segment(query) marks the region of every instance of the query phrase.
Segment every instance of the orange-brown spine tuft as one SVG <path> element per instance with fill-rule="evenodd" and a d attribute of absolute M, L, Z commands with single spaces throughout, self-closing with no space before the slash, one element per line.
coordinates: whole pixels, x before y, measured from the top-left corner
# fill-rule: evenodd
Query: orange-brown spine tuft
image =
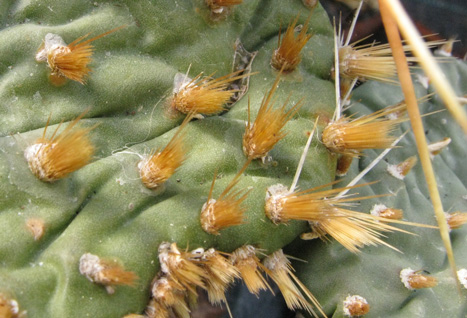
<path fill-rule="evenodd" d="M 251 161 L 252 160 L 248 160 L 222 193 L 217 200 L 212 198 L 212 194 L 216 177 L 215 175 L 211 186 L 207 202 L 202 206 L 200 217 L 200 222 L 203 230 L 210 234 L 219 235 L 219 231 L 230 226 L 240 225 L 244 223 L 244 213 L 246 212 L 246 208 L 240 205 L 247 197 L 250 190 L 242 190 L 232 191 L 235 186 L 239 181 L 239 178 L 246 169 Z"/>
<path fill-rule="evenodd" d="M 204 78 L 202 73 L 198 75 L 193 79 L 190 79 L 185 75 L 179 73 L 175 75 L 174 84 L 173 95 L 171 103 L 171 108 L 186 114 L 191 113 L 205 115 L 213 115 L 221 112 L 225 110 L 225 106 L 230 100 L 230 99 L 238 90 L 229 88 L 229 85 L 236 80 L 250 76 L 250 73 L 240 74 L 245 70 L 240 70 L 213 80 L 210 76 Z"/>
<path fill-rule="evenodd" d="M 70 123 L 64 131 L 57 135 L 57 132 L 61 125 L 58 126 L 56 130 L 50 138 L 45 138 L 48 122 L 42 137 L 36 141 L 36 143 L 26 148 L 24 155 L 33 174 L 41 180 L 47 182 L 52 182 L 65 177 L 70 173 L 75 171 L 86 165 L 91 159 L 94 152 L 94 148 L 87 134 L 95 127 L 87 128 L 73 129 L 86 112 L 85 112 Z"/>
<path fill-rule="evenodd" d="M 26 226 L 33 236 L 35 241 L 41 239 L 44 234 L 45 228 L 44 221 L 41 219 L 35 218 L 31 218 L 26 221 Z"/>
<path fill-rule="evenodd" d="M 250 292 L 258 296 L 260 291 L 268 289 L 272 292 L 272 290 L 262 273 L 268 270 L 261 263 L 259 259 L 256 255 L 256 248 L 251 245 L 246 245 L 235 250 L 230 257 L 231 262 L 238 270 L 246 286 Z"/>
<path fill-rule="evenodd" d="M 192 118 L 192 114 L 189 113 L 177 131 L 163 150 L 158 150 L 148 157 L 142 160 L 138 165 L 142 182 L 148 189 L 156 189 L 171 177 L 182 164 L 186 158 L 184 140 L 186 133 L 185 128 Z"/>
<path fill-rule="evenodd" d="M 261 158 L 265 158 L 267 154 L 275 145 L 278 141 L 285 137 L 286 133 L 283 129 L 285 125 L 298 111 L 303 104 L 303 100 L 301 100 L 290 109 L 285 111 L 288 102 L 288 98 L 280 109 L 273 109 L 274 103 L 273 97 L 280 79 L 281 73 L 279 73 L 273 85 L 268 94 L 264 96 L 257 116 L 252 125 L 250 121 L 250 101 L 248 104 L 248 120 L 243 138 L 243 151 L 249 160 Z"/>
<path fill-rule="evenodd" d="M 289 309 L 293 310 L 302 309 L 306 311 L 315 317 L 318 317 L 314 309 L 315 306 L 325 318 L 326 316 L 317 300 L 306 287 L 293 273 L 293 268 L 290 262 L 282 250 L 278 250 L 264 259 L 263 264 L 268 270 L 268 274 L 277 285 L 279 288 L 284 298 Z"/>
<path fill-rule="evenodd" d="M 401 111 L 405 106 L 405 104 L 398 107 L 390 107 L 362 117 L 353 120 L 346 117 L 342 117 L 336 121 L 329 124 L 323 131 L 322 136 L 322 140 L 324 144 L 330 151 L 341 154 L 354 157 L 359 157 L 364 149 L 384 149 L 389 148 L 396 138 L 391 135 L 396 128 L 398 124 L 405 120 L 404 118 L 392 119 L 386 118 L 392 114 Z"/>
<path fill-rule="evenodd" d="M 125 271 L 118 263 L 106 260 L 101 260 L 98 256 L 88 253 L 81 255 L 79 263 L 79 272 L 92 282 L 100 284 L 105 286 L 108 293 L 113 294 L 115 285 L 121 285 L 134 286 L 135 282 L 138 278 L 134 272 Z"/>
<path fill-rule="evenodd" d="M 290 23 L 282 40 L 280 32 L 278 40 L 279 44 L 277 49 L 275 50 L 271 59 L 271 65 L 277 70 L 281 70 L 285 73 L 291 72 L 295 70 L 301 60 L 301 56 L 300 55 L 301 51 L 313 34 L 307 34 L 308 30 L 309 22 L 311 18 L 311 13 L 310 16 L 302 27 L 297 36 L 295 36 L 295 30 L 299 17 L 299 15 Z"/>
<path fill-rule="evenodd" d="M 415 289 L 430 288 L 435 287 L 438 283 L 437 278 L 423 274 L 422 271 L 415 271 L 410 268 L 406 268 L 400 271 L 400 275 L 401 281 L 405 287 L 411 290 Z"/>
<path fill-rule="evenodd" d="M 362 297 L 358 295 L 350 295 L 344 300 L 343 304 L 343 308 L 344 314 L 348 317 L 358 317 L 362 316 L 366 314 L 370 311 L 370 306 L 365 298 Z"/>
<path fill-rule="evenodd" d="M 88 66 L 92 59 L 91 57 L 94 49 L 90 43 L 105 36 L 124 28 L 127 25 L 123 25 L 87 40 L 84 40 L 90 35 L 88 34 L 80 37 L 68 45 L 66 45 L 58 35 L 51 34 L 47 34 L 45 42 L 39 49 L 38 53 L 36 55 L 36 60 L 41 61 L 46 61 L 51 70 L 51 80 L 54 85 L 62 85 L 64 81 L 62 79 L 67 78 L 85 85 L 85 81 L 91 70 Z"/>

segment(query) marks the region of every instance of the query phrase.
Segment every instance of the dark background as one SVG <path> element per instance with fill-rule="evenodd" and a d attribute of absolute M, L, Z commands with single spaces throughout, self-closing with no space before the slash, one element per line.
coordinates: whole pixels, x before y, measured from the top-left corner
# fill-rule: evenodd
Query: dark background
<path fill-rule="evenodd" d="M 459 41 L 454 44 L 453 55 L 460 58 L 465 58 L 467 51 L 467 0 L 400 0 L 422 35 L 433 35 L 429 40 L 454 38 Z M 368 41 L 377 41 L 383 43 L 387 42 L 385 33 L 377 7 L 377 0 L 366 0 L 357 25 L 352 41 L 365 37 L 369 35 L 373 35 Z M 342 25 L 344 29 L 348 28 L 352 20 L 354 12 L 353 8 L 343 3 L 350 2 L 353 4 L 358 1 L 352 0 L 319 0 L 328 13 L 331 19 L 334 15 L 338 22 L 340 13 L 342 13 Z"/>

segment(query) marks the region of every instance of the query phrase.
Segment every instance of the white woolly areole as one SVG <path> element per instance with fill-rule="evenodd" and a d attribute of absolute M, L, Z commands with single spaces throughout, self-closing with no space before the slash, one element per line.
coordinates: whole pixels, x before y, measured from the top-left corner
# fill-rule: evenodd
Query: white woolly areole
<path fill-rule="evenodd" d="M 40 159 L 42 155 L 42 147 L 46 145 L 42 143 L 36 143 L 26 148 L 24 154 L 25 157 L 31 170 L 35 173 L 37 172 L 41 178 L 45 178 L 46 174 L 44 168 L 43 170 L 42 164 Z"/>
<path fill-rule="evenodd" d="M 429 87 L 429 78 L 426 76 L 422 74 L 417 73 L 415 75 L 419 83 L 426 89 L 430 88 Z"/>
<path fill-rule="evenodd" d="M 25 149 L 24 155 L 28 163 L 28 165 L 32 172 L 40 179 L 44 181 L 53 181 L 56 179 L 49 177 L 49 172 L 44 169 L 43 163 L 44 157 L 47 153 L 49 151 L 55 147 L 55 143 L 51 144 L 49 148 L 45 152 L 45 147 L 49 145 L 42 143 L 37 143 L 29 146 Z"/>
<path fill-rule="evenodd" d="M 146 173 L 146 167 L 150 161 L 149 159 L 151 158 L 144 158 L 144 159 L 140 161 L 137 165 L 138 170 L 139 168 L 140 173 Z"/>
<path fill-rule="evenodd" d="M 92 282 L 94 282 L 97 276 L 104 268 L 101 264 L 100 262 L 100 258 L 98 256 L 88 253 L 82 255 L 80 259 L 79 266 L 80 273 L 86 277 Z"/>
<path fill-rule="evenodd" d="M 225 7 L 218 7 L 220 8 L 212 9 L 212 12 L 216 14 L 221 14 L 225 9 Z"/>
<path fill-rule="evenodd" d="M 452 217 L 452 214 L 445 212 L 444 213 L 446 221 L 448 224 L 448 231 L 451 232 L 452 230 L 452 229 L 449 225 L 449 221 Z"/>
<path fill-rule="evenodd" d="M 277 184 L 271 186 L 267 189 L 265 198 L 266 206 L 265 204 L 266 215 L 276 224 L 281 223 L 281 218 L 282 220 L 281 214 L 283 207 L 283 201 L 280 200 L 289 194 L 290 194 L 288 188 L 281 184 Z"/>
<path fill-rule="evenodd" d="M 209 249 L 205 251 L 202 257 L 202 260 L 205 261 L 211 258 L 216 254 L 216 250 L 213 248 L 209 248 Z"/>
<path fill-rule="evenodd" d="M 176 94 L 183 90 L 183 89 L 196 87 L 196 86 L 192 81 L 193 79 L 182 73 L 176 73 L 174 77 L 173 88 L 173 94 Z"/>
<path fill-rule="evenodd" d="M 287 269 L 287 265 L 289 262 L 288 260 L 281 249 L 275 252 L 264 259 L 263 263 L 265 267 L 272 271 L 284 269 Z"/>
<path fill-rule="evenodd" d="M 398 165 L 388 165 L 386 170 L 389 174 L 398 179 L 403 180 L 405 177 L 405 175 L 403 175 L 402 170 Z"/>
<path fill-rule="evenodd" d="M 167 265 L 167 263 L 169 259 L 169 255 L 170 243 L 166 242 L 164 242 L 159 245 L 159 250 L 158 248 L 159 254 L 159 260 L 161 268 L 161 271 L 166 274 L 169 273 L 169 269 Z"/>
<path fill-rule="evenodd" d="M 395 120 L 399 118 L 398 114 L 395 112 L 391 113 L 390 113 L 386 115 L 387 118 L 391 120 Z"/>
<path fill-rule="evenodd" d="M 200 259 L 204 256 L 205 252 L 204 248 L 200 247 L 198 248 L 193 250 L 189 253 L 191 254 L 190 259 Z"/>
<path fill-rule="evenodd" d="M 54 50 L 67 47 L 67 45 L 64 41 L 60 36 L 56 34 L 48 33 L 45 37 L 43 49 L 37 52 L 35 57 L 36 61 L 40 62 L 44 62 L 48 60 L 47 59 L 48 54 Z"/>
<path fill-rule="evenodd" d="M 170 274 L 170 268 L 176 268 L 182 260 L 180 252 L 174 243 L 164 242 L 159 245 L 159 259 L 161 270 L 164 274 Z"/>
<path fill-rule="evenodd" d="M 10 306 L 11 312 L 11 313 L 16 315 L 19 314 L 19 306 L 17 301 L 12 299 L 8 301 Z"/>
<path fill-rule="evenodd" d="M 406 268 L 406 269 L 401 270 L 400 275 L 401 281 L 407 289 L 412 290 L 415 288 L 412 288 L 410 284 L 410 280 L 411 276 L 416 272 L 410 268 Z"/>
<path fill-rule="evenodd" d="M 211 198 L 212 199 L 210 199 L 206 202 L 203 204 L 201 211 L 203 211 L 207 209 L 208 207 L 211 211 L 213 209 L 209 206 L 212 206 L 215 202 L 216 204 L 216 200 Z M 210 211 L 205 212 L 210 214 L 208 215 L 210 215 L 214 214 Z"/>
<path fill-rule="evenodd" d="M 467 289 L 467 269 L 459 269 L 461 270 L 457 271 L 457 275 L 460 283 Z"/>
<path fill-rule="evenodd" d="M 246 245 L 237 249 L 232 253 L 231 258 L 230 258 L 232 263 L 236 263 L 236 262 L 250 258 L 254 256 L 256 256 L 256 249 L 254 246 L 250 245 Z"/>
<path fill-rule="evenodd" d="M 384 204 L 375 204 L 372 208 L 370 212 L 372 216 L 373 215 L 379 217 L 380 217 L 382 212 L 388 209 Z"/>
<path fill-rule="evenodd" d="M 216 222 L 216 218 L 214 212 L 214 205 L 216 202 L 216 200 L 211 198 L 211 199 L 204 203 L 201 210 L 202 216 L 202 221 L 201 223 L 203 230 L 209 233 L 212 233 L 212 231 L 215 226 Z"/>
<path fill-rule="evenodd" d="M 356 303 L 368 304 L 367 300 L 364 298 L 358 295 L 350 295 L 344 300 L 343 305 L 343 310 L 345 315 L 349 317 L 351 317 L 354 315 L 350 312 L 350 308 Z"/>
<path fill-rule="evenodd" d="M 266 198 L 266 202 L 269 198 L 277 199 L 281 197 L 285 196 L 289 194 L 289 191 L 287 187 L 281 184 L 276 184 L 267 188 L 266 195 L 265 200 Z"/>
<path fill-rule="evenodd" d="M 146 180 L 144 183 L 148 188 L 155 189 L 161 185 L 156 182 L 152 176 L 157 175 L 161 172 L 160 171 L 159 167 L 151 161 L 151 157 L 146 157 L 138 163 L 137 168 L 139 169 L 140 175 L 141 178 Z M 155 156 L 160 155 L 160 151 L 159 153 L 155 154 Z"/>
<path fill-rule="evenodd" d="M 171 289 L 170 283 L 166 277 L 162 277 L 155 281 L 152 288 L 152 294 L 154 298 L 154 299 L 158 300 L 159 299 L 163 299 L 165 296 L 167 291 Z"/>
<path fill-rule="evenodd" d="M 452 138 L 444 138 L 443 140 L 429 144 L 428 147 L 428 149 L 430 153 L 430 157 L 433 158 L 435 154 L 439 153 L 442 150 L 450 144 L 452 140 L 450 139 Z"/>

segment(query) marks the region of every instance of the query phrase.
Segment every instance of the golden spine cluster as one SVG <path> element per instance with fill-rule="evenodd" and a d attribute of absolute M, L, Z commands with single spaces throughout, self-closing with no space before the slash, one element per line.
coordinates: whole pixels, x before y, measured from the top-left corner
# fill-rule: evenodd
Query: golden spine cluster
<path fill-rule="evenodd" d="M 175 243 L 163 242 L 159 248 L 159 258 L 161 266 L 161 270 L 157 275 L 152 284 L 152 297 L 146 309 L 145 317 L 152 318 L 160 318 L 174 316 L 179 317 L 189 317 L 192 307 L 196 305 L 197 292 L 198 288 L 205 290 L 211 303 L 228 305 L 225 294 L 228 287 L 237 279 L 242 279 L 249 291 L 257 296 L 261 290 L 272 290 L 266 278 L 265 274 L 273 280 L 286 298 L 287 304 L 291 310 L 304 309 L 316 317 L 315 306 L 325 318 L 326 317 L 317 300 L 293 273 L 293 268 L 281 249 L 266 257 L 262 263 L 257 255 L 263 253 L 252 245 L 246 245 L 237 249 L 230 254 L 217 251 L 213 248 L 206 250 L 200 248 L 190 251 L 181 251 Z M 129 315 L 125 318 L 134 317 Z"/>

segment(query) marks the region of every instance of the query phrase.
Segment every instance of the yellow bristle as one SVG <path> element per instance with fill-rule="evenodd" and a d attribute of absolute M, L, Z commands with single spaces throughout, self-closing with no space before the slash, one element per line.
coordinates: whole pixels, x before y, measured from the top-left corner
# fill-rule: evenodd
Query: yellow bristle
<path fill-rule="evenodd" d="M 91 71 L 88 65 L 92 60 L 91 57 L 93 53 L 93 46 L 88 44 L 107 35 L 127 26 L 121 26 L 90 39 L 83 41 L 89 34 L 80 37 L 68 45 L 54 45 L 46 52 L 48 66 L 51 68 L 51 79 L 53 83 L 59 85 L 63 84 L 59 77 L 71 79 L 85 85 L 86 78 Z"/>
<path fill-rule="evenodd" d="M 344 301 L 343 306 L 343 310 L 345 315 L 349 317 L 358 317 L 362 316 L 366 314 L 370 311 L 370 306 L 365 298 L 362 297 L 357 295 L 349 295 Z"/>
<path fill-rule="evenodd" d="M 390 147 L 396 138 L 390 134 L 396 129 L 398 124 L 405 120 L 401 118 L 392 120 L 387 118 L 390 114 L 399 112 L 405 108 L 405 104 L 398 107 L 390 107 L 362 117 L 352 120 L 346 117 L 342 117 L 336 121 L 329 124 L 324 130 L 322 134 L 322 140 L 325 146 L 330 150 L 334 152 L 349 156 L 358 157 L 361 155 L 361 151 L 367 149 L 384 149 Z"/>
<path fill-rule="evenodd" d="M 366 45 L 358 46 L 350 45 L 339 48 L 339 65 L 340 75 L 342 79 L 348 79 L 352 80 L 356 78 L 363 80 L 371 79 L 381 81 L 391 82 L 395 83 L 396 67 L 388 44 L 384 44 L 382 45 Z"/>
<path fill-rule="evenodd" d="M 134 272 L 126 271 L 117 264 L 103 261 L 102 264 L 104 268 L 101 273 L 101 280 L 103 284 L 107 285 L 121 285 L 134 286 L 135 282 L 138 278 Z"/>
<path fill-rule="evenodd" d="M 446 213 L 446 220 L 450 229 L 457 229 L 463 225 L 467 223 L 467 212 L 455 212 L 451 213 Z"/>
<path fill-rule="evenodd" d="M 385 82 L 396 83 L 396 67 L 389 44 L 367 44 L 359 45 L 362 39 L 349 45 L 340 46 L 338 50 L 339 54 L 339 70 L 341 79 L 351 81 L 355 79 L 362 81 L 371 79 Z M 431 41 L 426 43 L 430 47 L 435 47 L 447 41 Z M 410 46 L 406 45 L 403 47 L 405 52 L 411 51 Z M 407 57 L 408 61 L 413 62 L 418 60 L 413 57 Z"/>
<path fill-rule="evenodd" d="M 156 189 L 169 179 L 181 165 L 186 158 L 184 140 L 186 133 L 184 129 L 192 118 L 192 114 L 189 114 L 180 126 L 178 130 L 174 135 L 166 146 L 162 151 L 157 150 L 147 158 L 142 160 L 138 165 L 140 172 L 140 176 L 143 183 L 148 189 Z"/>
<path fill-rule="evenodd" d="M 168 318 L 172 315 L 170 309 L 157 301 L 153 299 L 151 299 L 146 309 L 144 318 Z"/>
<path fill-rule="evenodd" d="M 179 302 L 177 302 L 172 308 L 173 312 L 173 316 L 179 318 L 191 318 L 191 312 L 190 307 L 185 300 L 184 302 L 181 301 Z"/>
<path fill-rule="evenodd" d="M 290 220 L 305 220 L 311 222 L 317 222 L 329 218 L 334 218 L 346 215 L 346 210 L 341 209 L 339 206 L 345 205 L 346 202 L 350 202 L 367 198 L 368 197 L 353 198 L 345 197 L 337 198 L 336 195 L 345 190 L 365 186 L 366 184 L 356 186 L 317 191 L 323 188 L 330 186 L 336 182 L 332 183 L 298 192 L 290 192 L 287 187 L 280 184 L 274 185 L 267 189 L 265 207 L 265 213 L 267 217 L 276 224 L 282 223 L 286 223 Z"/>
<path fill-rule="evenodd" d="M 400 275 L 401 280 L 405 287 L 411 290 L 415 289 L 430 288 L 435 287 L 438 283 L 437 279 L 434 277 L 422 274 L 421 271 L 415 271 L 410 268 L 405 269 L 401 270 Z"/>
<path fill-rule="evenodd" d="M 190 317 L 190 310 L 187 301 L 187 289 L 180 289 L 180 284 L 175 281 L 171 275 L 167 276 L 158 275 L 161 276 L 153 282 L 152 291 L 152 298 L 150 304 L 147 308 L 146 313 L 149 317 L 165 317 L 174 311 L 178 317 Z"/>
<path fill-rule="evenodd" d="M 206 115 L 213 115 L 221 112 L 225 110 L 225 106 L 233 95 L 233 94 L 239 90 L 233 89 L 229 89 L 229 84 L 239 79 L 252 75 L 249 73 L 237 75 L 245 70 L 240 70 L 216 79 L 211 79 L 210 76 L 203 78 L 201 73 L 192 80 L 186 79 L 181 83 L 177 83 L 174 85 L 181 85 L 178 87 L 174 87 L 174 94 L 171 103 L 172 108 L 180 112 L 187 114 L 192 113 Z"/>
<path fill-rule="evenodd" d="M 323 311 L 318 301 L 304 285 L 299 280 L 293 273 L 293 269 L 290 262 L 284 254 L 282 250 L 278 250 L 263 260 L 263 262 L 265 267 L 269 270 L 268 274 L 278 286 L 289 309 L 293 310 L 302 309 L 316 317 L 318 317 L 312 306 L 315 306 L 325 318 L 327 316 Z"/>
<path fill-rule="evenodd" d="M 152 285 L 152 297 L 157 301 L 167 307 L 174 305 L 179 300 L 181 292 L 182 291 L 177 288 L 177 284 L 173 281 L 171 277 L 161 277 L 154 281 Z"/>
<path fill-rule="evenodd" d="M 385 245 L 386 246 L 397 251 L 399 250 L 384 241 L 380 238 L 385 237 L 381 232 L 391 232 L 396 231 L 406 233 L 408 232 L 386 224 L 371 216 L 366 214 L 347 210 L 341 210 L 342 214 L 346 216 L 326 219 L 315 223 L 313 229 L 322 235 L 327 234 L 332 237 L 347 249 L 354 253 L 358 253 L 362 247 L 367 246 Z"/>
<path fill-rule="evenodd" d="M 381 244 L 396 249 L 381 240 L 382 232 L 389 232 L 396 231 L 406 233 L 408 232 L 386 224 L 386 222 L 398 223 L 407 225 L 427 227 L 432 227 L 426 225 L 394 220 L 353 211 L 342 208 L 356 201 L 377 197 L 377 196 L 362 197 L 340 196 L 341 192 L 359 187 L 365 186 L 366 184 L 354 186 L 317 191 L 337 182 L 298 192 L 291 192 L 284 186 L 279 184 L 268 188 L 266 196 L 265 213 L 275 224 L 288 222 L 290 220 L 305 220 L 313 224 L 313 233 L 302 236 L 302 239 L 323 238 L 327 233 L 349 250 L 358 253 L 358 249 L 366 245 L 374 245 Z"/>
<path fill-rule="evenodd" d="M 113 286 L 118 285 L 134 286 L 135 282 L 138 278 L 134 272 L 125 271 L 119 264 L 105 260 L 101 260 L 98 256 L 88 253 L 81 255 L 79 266 L 80 273 L 92 282 L 100 284 L 105 286 L 109 294 L 115 293 Z"/>
<path fill-rule="evenodd" d="M 325 239 L 328 234 L 350 251 L 354 253 L 358 253 L 360 248 L 369 245 L 375 246 L 379 244 L 384 245 L 394 250 L 400 251 L 380 238 L 385 237 L 381 232 L 399 232 L 407 234 L 413 234 L 409 232 L 387 224 L 388 223 L 395 223 L 405 225 L 436 229 L 437 227 L 429 225 L 409 222 L 386 218 L 349 210 L 338 208 L 336 211 L 336 217 L 328 218 L 320 221 L 310 222 L 313 232 L 302 234 L 301 238 L 305 240 L 318 238 Z M 355 198 L 352 200 L 359 200 L 373 197 L 364 197 L 362 198 Z"/>
<path fill-rule="evenodd" d="M 78 82 L 84 84 L 86 78 L 91 70 L 87 65 L 92 61 L 91 57 L 93 53 L 93 45 L 81 45 L 77 43 L 74 45 L 70 45 L 62 49 L 58 48 L 48 53 L 48 64 L 51 69 L 51 75 L 60 77 L 64 77 Z"/>
<path fill-rule="evenodd" d="M 84 115 L 86 111 L 70 123 L 64 131 L 56 135 L 61 123 L 50 138 L 45 137 L 48 124 L 46 126 L 42 138 L 38 139 L 36 143 L 26 148 L 24 155 L 33 174 L 41 180 L 47 182 L 52 182 L 65 177 L 70 173 L 75 171 L 86 165 L 91 159 L 94 152 L 94 147 L 89 139 L 88 134 L 94 127 L 82 129 L 72 129 Z"/>
<path fill-rule="evenodd" d="M 278 48 L 274 52 L 271 61 L 271 65 L 277 70 L 281 70 L 285 73 L 295 70 L 301 60 L 301 56 L 300 55 L 301 51 L 313 34 L 307 34 L 309 22 L 311 17 L 311 13 L 310 16 L 301 29 L 298 35 L 295 37 L 295 30 L 299 17 L 299 15 L 290 23 L 281 42 L 281 36 L 280 32 L 278 41 L 279 43 Z"/>
<path fill-rule="evenodd" d="M 190 253 L 183 252 L 178 249 L 176 243 L 163 242 L 159 247 L 159 259 L 162 272 L 170 277 L 179 290 L 188 290 L 196 294 L 196 287 L 205 287 L 204 281 L 206 278 L 206 272 L 196 263 L 190 259 L 191 255 Z"/>
<path fill-rule="evenodd" d="M 256 255 L 256 248 L 250 245 L 246 245 L 239 248 L 234 251 L 231 256 L 230 259 L 233 265 L 238 269 L 243 280 L 250 293 L 254 294 L 259 297 L 259 291 L 268 289 L 272 292 L 271 288 L 264 277 L 261 272 L 266 270 Z"/>
<path fill-rule="evenodd" d="M 236 175 L 223 192 L 222 192 L 217 200 L 212 198 L 212 194 L 216 178 L 216 175 L 214 175 L 207 202 L 202 206 L 200 217 L 200 222 L 203 230 L 210 234 L 219 235 L 219 231 L 230 226 L 240 225 L 244 223 L 244 213 L 246 212 L 246 208 L 241 206 L 242 202 L 246 199 L 250 190 L 244 191 L 245 190 L 231 191 L 239 181 L 239 178 L 248 166 L 251 160 L 248 160 L 242 168 Z"/>
<path fill-rule="evenodd" d="M 275 145 L 278 141 L 285 137 L 286 133 L 282 130 L 286 123 L 295 115 L 302 105 L 303 99 L 296 103 L 289 111 L 284 111 L 289 100 L 287 99 L 280 109 L 275 109 L 273 107 L 275 101 L 272 99 L 280 79 L 281 73 L 280 71 L 271 89 L 268 94 L 264 96 L 257 117 L 252 125 L 250 121 L 250 100 L 248 104 L 248 120 L 243 138 L 243 151 L 249 160 L 254 160 L 252 159 L 264 158 L 267 154 Z"/>
<path fill-rule="evenodd" d="M 211 248 L 204 253 L 201 261 L 207 273 L 206 288 L 208 293 L 209 301 L 213 304 L 227 303 L 225 293 L 228 285 L 234 282 L 235 278 L 240 278 L 240 274 L 237 268 L 227 259 L 214 249 Z"/>
<path fill-rule="evenodd" d="M 31 218 L 26 221 L 26 226 L 33 236 L 35 241 L 41 239 L 44 234 L 45 228 L 44 221 L 41 219 L 35 218 Z"/>
<path fill-rule="evenodd" d="M 412 156 L 410 157 L 404 161 L 396 165 L 388 165 L 387 168 L 388 173 L 389 173 L 393 176 L 398 179 L 403 180 L 405 177 L 416 164 L 418 161 L 417 156 Z"/>

